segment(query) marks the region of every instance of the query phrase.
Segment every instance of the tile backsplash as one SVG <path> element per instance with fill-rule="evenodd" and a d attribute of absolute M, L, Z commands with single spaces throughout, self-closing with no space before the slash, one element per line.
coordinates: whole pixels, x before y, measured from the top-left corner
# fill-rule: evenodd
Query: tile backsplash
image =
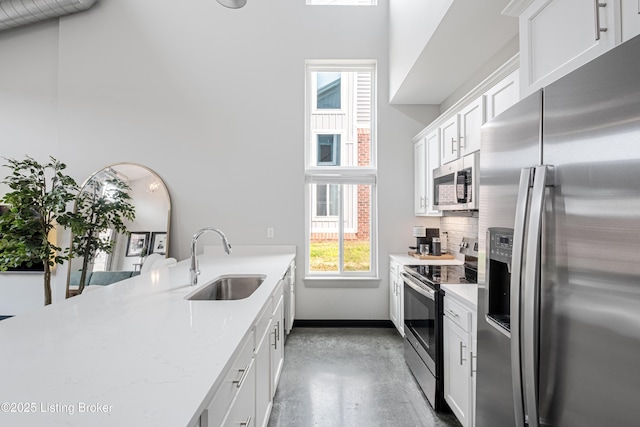
<path fill-rule="evenodd" d="M 478 217 L 474 212 L 474 216 L 443 216 L 440 220 L 440 232 L 443 244 L 446 238 L 447 253 L 459 254 L 459 245 L 461 242 L 463 237 L 469 237 L 478 238 Z"/>

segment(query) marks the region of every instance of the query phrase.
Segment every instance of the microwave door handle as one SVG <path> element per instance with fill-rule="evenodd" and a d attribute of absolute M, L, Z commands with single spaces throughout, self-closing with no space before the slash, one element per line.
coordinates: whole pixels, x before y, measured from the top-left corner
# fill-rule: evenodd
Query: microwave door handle
<path fill-rule="evenodd" d="M 513 241 L 510 292 L 510 326 L 511 348 L 512 384 L 514 401 L 515 427 L 525 427 L 524 396 L 522 385 L 522 363 L 520 337 L 521 303 L 521 284 L 523 261 L 524 239 L 530 191 L 534 168 L 522 168 L 520 176 L 516 208 Z"/>
<path fill-rule="evenodd" d="M 533 189 L 531 199 L 528 230 L 526 244 L 526 251 L 528 259 L 525 269 L 523 292 L 523 332 L 524 354 L 524 373 L 526 392 L 526 402 L 528 423 L 529 427 L 540 427 L 538 407 L 539 385 L 538 369 L 539 357 L 539 305 L 541 292 L 540 288 L 541 284 L 540 272 L 541 260 L 542 219 L 545 207 L 546 188 L 553 185 L 554 178 L 552 166 L 543 165 L 535 167 Z"/>
<path fill-rule="evenodd" d="M 454 174 L 454 186 L 456 197 L 458 203 L 467 203 L 467 187 L 466 183 L 467 179 L 467 171 L 456 171 Z M 460 188 L 462 190 L 460 193 Z"/>

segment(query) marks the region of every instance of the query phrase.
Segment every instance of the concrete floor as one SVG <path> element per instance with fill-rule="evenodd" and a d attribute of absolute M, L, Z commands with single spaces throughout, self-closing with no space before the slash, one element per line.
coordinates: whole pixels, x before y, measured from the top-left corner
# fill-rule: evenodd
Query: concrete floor
<path fill-rule="evenodd" d="M 453 414 L 437 414 L 433 412 L 404 361 L 402 339 L 394 328 L 294 328 L 285 345 L 285 361 L 268 426 L 273 427 L 298 427 L 317 426 L 346 427 L 356 426 L 431 427 L 460 427 L 459 423 Z"/>

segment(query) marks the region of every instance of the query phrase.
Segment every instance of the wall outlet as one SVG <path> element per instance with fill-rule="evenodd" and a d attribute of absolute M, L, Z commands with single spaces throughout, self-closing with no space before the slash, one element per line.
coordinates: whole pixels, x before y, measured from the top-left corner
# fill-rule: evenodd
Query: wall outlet
<path fill-rule="evenodd" d="M 275 235 L 275 229 L 272 227 L 268 227 L 267 230 L 267 237 L 269 238 L 273 238 Z"/>

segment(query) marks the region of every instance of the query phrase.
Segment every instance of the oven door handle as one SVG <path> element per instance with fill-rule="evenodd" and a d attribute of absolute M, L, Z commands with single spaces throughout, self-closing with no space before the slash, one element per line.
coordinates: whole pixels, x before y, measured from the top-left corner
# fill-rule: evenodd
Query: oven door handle
<path fill-rule="evenodd" d="M 426 289 L 416 283 L 413 278 L 406 274 L 407 273 L 402 273 L 405 283 L 417 292 L 426 297 L 430 299 L 435 301 L 435 291 L 430 289 Z"/>

